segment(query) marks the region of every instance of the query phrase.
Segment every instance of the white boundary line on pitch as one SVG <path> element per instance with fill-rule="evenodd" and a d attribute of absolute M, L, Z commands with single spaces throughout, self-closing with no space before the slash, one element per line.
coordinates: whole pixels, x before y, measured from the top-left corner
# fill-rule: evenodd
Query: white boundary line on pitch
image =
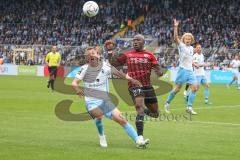
<path fill-rule="evenodd" d="M 203 105 L 196 107 L 192 107 L 195 109 L 211 109 L 226 108 L 231 108 L 240 107 L 240 103 L 239 105 L 221 105 L 217 106 L 211 105 Z M 176 108 L 174 109 L 170 109 L 173 110 L 182 110 L 182 108 Z"/>
<path fill-rule="evenodd" d="M 203 121 L 188 121 L 188 123 L 196 123 L 205 124 L 218 125 L 227 125 L 236 126 L 240 126 L 240 124 L 236 123 L 231 123 L 221 122 L 217 122 Z"/>

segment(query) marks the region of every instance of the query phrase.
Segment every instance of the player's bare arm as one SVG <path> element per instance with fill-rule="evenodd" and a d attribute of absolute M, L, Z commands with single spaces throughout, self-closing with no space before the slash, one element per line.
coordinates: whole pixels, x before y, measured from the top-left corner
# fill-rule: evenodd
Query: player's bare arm
<path fill-rule="evenodd" d="M 81 98 L 85 95 L 84 94 L 83 88 L 82 90 L 79 86 L 80 80 L 76 78 L 75 78 L 72 83 L 72 86 L 74 90 L 75 90 L 77 95 Z"/>
<path fill-rule="evenodd" d="M 174 32 L 174 41 L 175 41 L 177 45 L 179 45 L 181 41 L 180 40 L 178 36 L 178 32 L 179 20 L 178 22 L 175 18 L 174 21 L 174 26 L 173 24 Z"/>
<path fill-rule="evenodd" d="M 163 73 L 160 65 L 158 64 L 157 64 L 153 66 L 153 68 L 157 76 L 159 77 L 163 76 Z"/>
<path fill-rule="evenodd" d="M 142 86 L 141 82 L 139 82 L 139 81 L 134 79 L 127 74 L 124 73 L 116 69 L 115 67 L 111 66 L 111 70 L 112 74 L 113 74 L 123 79 L 125 79 L 132 82 L 134 84 L 139 85 L 137 86 Z"/>
<path fill-rule="evenodd" d="M 111 52 L 109 53 L 108 54 L 108 58 L 109 62 L 112 66 L 117 67 L 123 65 L 123 64 L 118 61 L 119 57 L 120 57 L 118 53 L 116 52 Z"/>

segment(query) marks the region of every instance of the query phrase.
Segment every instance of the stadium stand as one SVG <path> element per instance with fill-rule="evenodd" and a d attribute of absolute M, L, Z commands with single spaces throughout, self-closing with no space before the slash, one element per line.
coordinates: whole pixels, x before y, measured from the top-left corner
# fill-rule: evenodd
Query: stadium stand
<path fill-rule="evenodd" d="M 157 41 L 157 45 L 153 47 L 156 54 L 164 65 L 176 66 L 177 62 L 176 50 L 173 49 L 175 46 L 172 40 L 172 21 L 173 17 L 177 17 L 181 22 L 181 33 L 186 32 L 193 32 L 197 42 L 200 42 L 205 49 L 208 60 L 218 64 L 227 64 L 233 55 L 239 52 L 240 46 L 240 20 L 239 16 L 240 12 L 238 8 L 240 4 L 240 0 L 191 0 L 193 1 L 179 0 L 175 1 L 169 0 L 160 1 L 156 0 L 108 0 L 104 1 L 96 0 L 100 7 L 100 12 L 96 17 L 88 18 L 82 14 L 82 6 L 85 1 L 73 0 L 38 0 L 34 1 L 28 0 L 9 0 L 0 2 L 0 54 L 4 59 L 4 63 L 13 63 L 13 58 L 21 58 L 21 53 L 17 56 L 13 56 L 13 52 L 14 48 L 27 48 L 29 47 L 34 49 L 34 57 L 31 62 L 23 61 L 24 64 L 43 64 L 44 57 L 49 49 L 49 45 L 56 44 L 58 45 L 63 56 L 62 65 L 78 65 L 84 63 L 83 50 L 86 46 L 98 45 L 102 45 L 105 40 L 114 36 L 125 28 L 123 36 L 117 38 L 129 38 L 137 33 L 141 33 L 150 38 Z M 128 41 L 116 41 L 120 50 L 129 47 L 131 43 Z M 144 21 L 139 21 L 136 26 L 132 24 L 139 16 L 144 16 Z"/>

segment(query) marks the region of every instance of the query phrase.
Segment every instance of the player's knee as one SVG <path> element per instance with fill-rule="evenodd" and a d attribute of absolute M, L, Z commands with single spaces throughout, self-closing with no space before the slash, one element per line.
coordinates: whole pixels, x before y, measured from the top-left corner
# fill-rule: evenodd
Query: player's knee
<path fill-rule="evenodd" d="M 144 111 L 145 106 L 144 102 L 140 101 L 136 101 L 135 105 L 136 109 L 136 110 L 142 112 L 140 111 Z"/>
<path fill-rule="evenodd" d="M 119 112 L 120 113 L 115 114 L 117 113 L 113 114 L 112 115 L 112 119 L 116 122 L 122 126 L 126 124 L 127 122 L 127 121 L 123 115 Z"/>
<path fill-rule="evenodd" d="M 191 90 L 194 92 L 197 92 L 198 88 L 198 86 L 192 86 Z"/>
<path fill-rule="evenodd" d="M 104 116 L 95 116 L 95 119 L 101 121 L 103 117 Z"/>
<path fill-rule="evenodd" d="M 124 118 L 120 119 L 119 118 L 118 123 L 122 126 L 124 126 L 127 122 L 128 121 Z"/>
<path fill-rule="evenodd" d="M 136 108 L 144 108 L 144 103 L 140 102 L 136 102 L 135 104 Z"/>
<path fill-rule="evenodd" d="M 135 107 L 136 107 L 137 114 L 140 115 L 144 115 L 144 106 L 142 105 L 137 105 L 137 103 Z"/>
<path fill-rule="evenodd" d="M 175 93 L 178 93 L 180 90 L 179 86 L 178 88 L 177 86 L 174 90 Z"/>
<path fill-rule="evenodd" d="M 118 121 L 119 124 L 123 126 L 124 125 L 128 122 L 127 121 L 123 115 L 121 114 L 119 114 Z"/>
<path fill-rule="evenodd" d="M 199 84 L 196 89 L 197 92 L 200 88 Z"/>

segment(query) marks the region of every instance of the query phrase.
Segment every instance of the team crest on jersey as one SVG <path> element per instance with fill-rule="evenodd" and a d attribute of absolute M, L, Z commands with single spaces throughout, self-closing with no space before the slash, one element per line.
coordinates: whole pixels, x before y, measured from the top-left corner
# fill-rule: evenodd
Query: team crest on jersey
<path fill-rule="evenodd" d="M 139 63 L 148 63 L 148 59 L 144 58 L 136 58 L 132 57 L 131 59 L 130 57 L 130 63 L 136 63 L 134 64 Z"/>
<path fill-rule="evenodd" d="M 147 58 L 150 56 L 148 54 L 144 54 L 144 57 Z"/>

